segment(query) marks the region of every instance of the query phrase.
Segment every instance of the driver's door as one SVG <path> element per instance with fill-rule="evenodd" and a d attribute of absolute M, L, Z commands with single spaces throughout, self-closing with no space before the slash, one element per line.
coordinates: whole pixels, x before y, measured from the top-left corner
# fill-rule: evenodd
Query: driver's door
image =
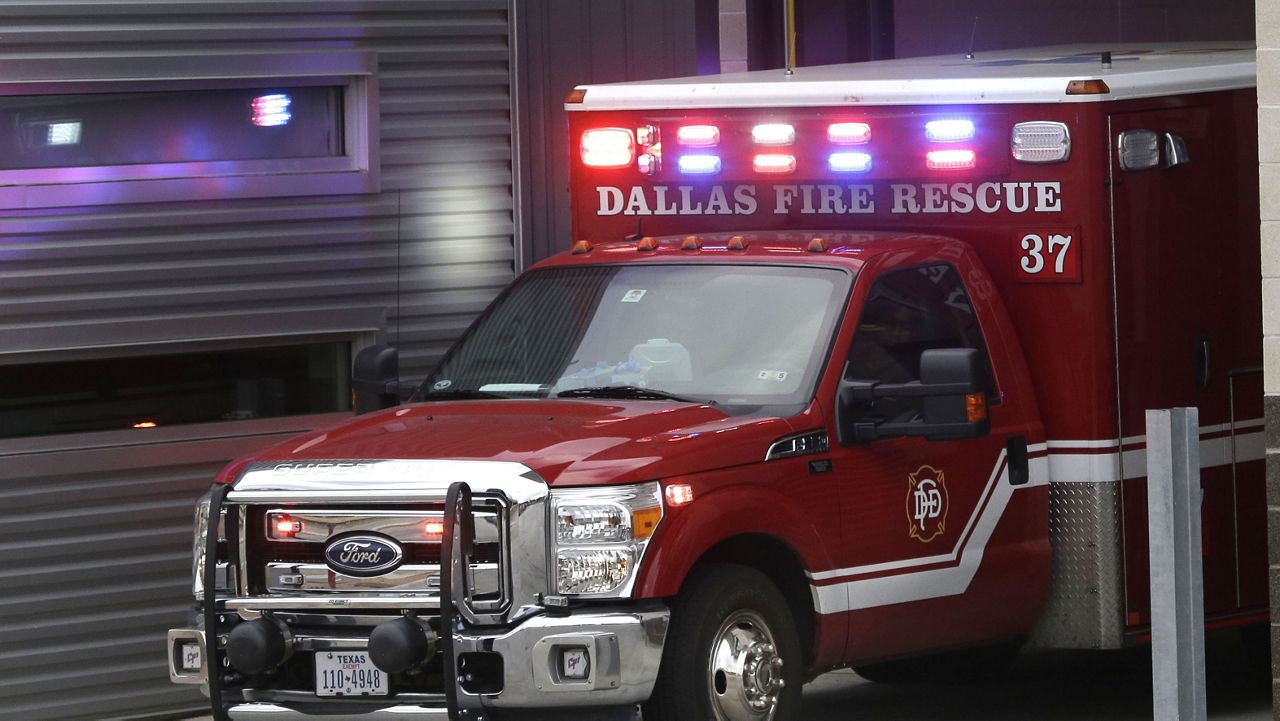
<path fill-rule="evenodd" d="M 847 359 L 845 378 L 897 384 L 918 380 L 920 353 L 931 348 L 976 348 L 983 354 L 989 403 L 993 404 L 991 432 L 985 436 L 966 440 L 931 441 L 921 437 L 885 438 L 862 444 L 834 448 L 833 466 L 839 482 L 845 534 L 838 576 L 823 580 L 843 585 L 849 611 L 851 656 L 859 659 L 959 644 L 999 632 L 1001 610 L 998 597 L 988 597 L 995 606 L 968 599 L 971 590 L 989 587 L 975 580 L 1001 555 L 992 551 L 1004 541 L 998 521 L 1012 495 L 1005 450 L 1021 442 L 1021 463 L 1026 463 L 1024 429 L 1004 423 L 978 320 L 958 271 L 952 265 L 938 264 L 887 271 L 878 277 L 867 293 Z M 886 398 L 867 405 L 863 418 L 901 424 L 919 416 L 923 402 L 918 398 Z"/>

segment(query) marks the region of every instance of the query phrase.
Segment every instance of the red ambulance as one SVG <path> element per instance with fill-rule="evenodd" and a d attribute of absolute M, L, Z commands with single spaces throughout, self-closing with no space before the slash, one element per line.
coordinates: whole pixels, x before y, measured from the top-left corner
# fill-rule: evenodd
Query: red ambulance
<path fill-rule="evenodd" d="M 573 248 L 528 270 L 500 295 L 402 406 L 391 349 L 369 349 L 356 360 L 361 406 L 393 406 L 293 440 L 228 467 L 196 511 L 196 609 L 189 627 L 169 632 L 172 679 L 207 685 L 218 719 L 294 718 L 341 712 L 356 718 L 626 718 L 641 703 L 647 721 L 796 719 L 801 683 L 826 669 L 852 665 L 871 679 L 994 672 L 1024 643 L 1063 648 L 1116 648 L 1148 640 L 1144 410 L 1195 405 L 1200 413 L 1205 609 L 1211 625 L 1261 624 L 1267 616 L 1255 63 L 1251 46 L 1205 45 L 1053 48 L 582 87 L 569 96 Z"/>

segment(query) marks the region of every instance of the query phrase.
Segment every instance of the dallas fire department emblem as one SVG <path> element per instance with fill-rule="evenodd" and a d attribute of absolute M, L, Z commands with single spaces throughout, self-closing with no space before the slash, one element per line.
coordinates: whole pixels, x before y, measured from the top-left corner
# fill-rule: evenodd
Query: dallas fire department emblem
<path fill-rule="evenodd" d="M 909 536 L 927 544 L 944 533 L 949 500 L 943 472 L 924 464 L 916 471 L 908 475 L 908 492 L 906 502 L 906 510 L 909 522 Z"/>

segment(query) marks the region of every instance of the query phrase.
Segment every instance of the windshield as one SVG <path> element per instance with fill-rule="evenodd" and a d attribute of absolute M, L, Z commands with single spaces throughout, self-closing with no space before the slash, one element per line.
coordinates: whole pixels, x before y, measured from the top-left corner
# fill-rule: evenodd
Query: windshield
<path fill-rule="evenodd" d="M 494 303 L 423 384 L 424 398 L 505 396 L 592 397 L 659 399 L 663 393 L 682 399 L 731 406 L 801 406 L 809 401 L 853 276 L 841 270 L 800 266 L 647 264 L 543 269 L 524 275 Z"/>

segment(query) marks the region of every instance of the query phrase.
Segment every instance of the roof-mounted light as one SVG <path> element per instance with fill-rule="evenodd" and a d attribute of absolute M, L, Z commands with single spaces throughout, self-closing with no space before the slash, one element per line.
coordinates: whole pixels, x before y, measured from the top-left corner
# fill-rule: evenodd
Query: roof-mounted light
<path fill-rule="evenodd" d="M 694 155 L 684 155 L 679 158 L 678 165 L 680 172 L 687 174 L 702 175 L 707 175 L 719 173 L 721 169 L 721 160 L 718 156 L 698 154 Z"/>
<path fill-rule="evenodd" d="M 1011 134 L 1011 153 L 1015 160 L 1026 163 L 1049 163 L 1065 161 L 1070 155 L 1071 143 L 1069 130 L 1064 123 L 1052 121 L 1030 121 L 1015 124 Z"/>
<path fill-rule="evenodd" d="M 1117 139 L 1119 164 L 1123 170 L 1143 170 L 1156 167 L 1160 161 L 1160 139 L 1156 132 L 1148 129 L 1136 129 L 1121 132 Z"/>
<path fill-rule="evenodd" d="M 582 136 L 580 148 L 582 161 L 586 166 L 600 168 L 620 168 L 630 166 L 635 159 L 635 145 L 631 130 L 622 128 L 599 128 L 585 131 Z"/>
<path fill-rule="evenodd" d="M 796 159 L 794 155 L 786 154 L 758 154 L 753 157 L 753 170 L 758 173 L 775 174 L 783 174 L 795 172 L 796 167 Z"/>
<path fill-rule="evenodd" d="M 868 172 L 872 166 L 872 157 L 869 153 L 855 152 L 837 152 L 830 155 L 828 159 L 829 169 L 834 172 Z"/>
<path fill-rule="evenodd" d="M 759 145 L 774 146 L 782 146 L 794 143 L 796 136 L 794 125 L 779 123 L 769 123 L 754 126 L 752 130 L 752 137 L 754 142 Z"/>
<path fill-rule="evenodd" d="M 869 124 L 860 122 L 845 122 L 841 123 L 835 123 L 828 126 L 828 140 L 833 143 L 840 144 L 864 144 L 870 141 L 871 135 L 871 128 Z"/>
<path fill-rule="evenodd" d="M 720 139 L 720 132 L 718 127 L 713 125 L 688 125 L 677 128 L 677 142 L 682 145 L 694 147 L 711 147 L 717 145 Z"/>
<path fill-rule="evenodd" d="M 966 119 L 940 119 L 926 122 L 925 129 L 927 139 L 934 142 L 956 142 L 975 138 L 976 128 L 972 120 Z"/>
<path fill-rule="evenodd" d="M 929 151 L 926 156 L 928 168 L 932 170 L 953 170 L 974 168 L 976 163 L 976 155 L 974 151 L 969 149 L 952 149 L 948 150 L 941 150 Z"/>

